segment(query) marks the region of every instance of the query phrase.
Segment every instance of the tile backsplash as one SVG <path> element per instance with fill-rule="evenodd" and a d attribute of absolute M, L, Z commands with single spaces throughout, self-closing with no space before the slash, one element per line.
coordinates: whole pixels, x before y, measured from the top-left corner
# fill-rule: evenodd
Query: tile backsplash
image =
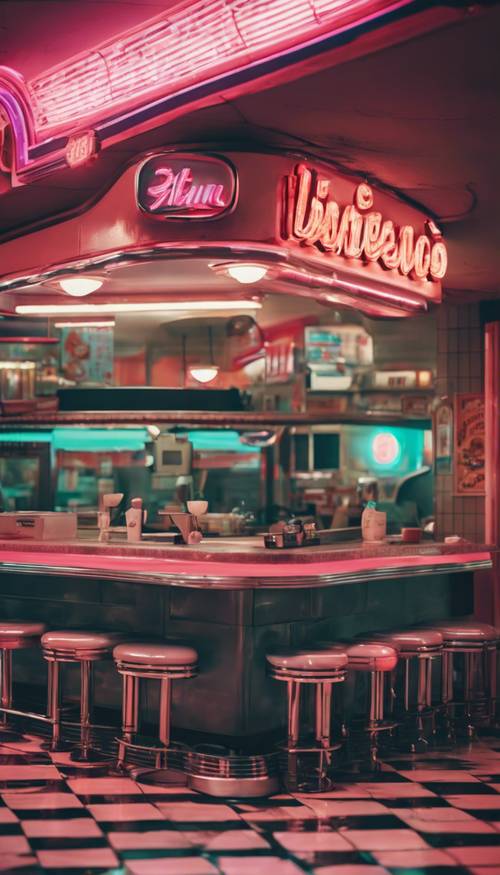
<path fill-rule="evenodd" d="M 479 304 L 454 304 L 444 303 L 439 309 L 437 315 L 437 368 L 436 393 L 439 398 L 447 397 L 453 405 L 455 393 L 479 393 L 483 391 L 483 339 Z M 454 496 L 453 474 L 436 473 L 435 490 L 437 536 L 441 538 L 456 534 L 478 542 L 484 542 L 484 496 Z"/>

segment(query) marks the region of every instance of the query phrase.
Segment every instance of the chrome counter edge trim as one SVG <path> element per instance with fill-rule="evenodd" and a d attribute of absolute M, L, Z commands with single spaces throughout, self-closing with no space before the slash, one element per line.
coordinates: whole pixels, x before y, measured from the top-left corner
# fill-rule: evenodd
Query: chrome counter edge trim
<path fill-rule="evenodd" d="M 57 566 L 32 564 L 25 562 L 0 562 L 0 574 L 4 572 L 27 574 L 38 574 L 48 576 L 75 576 L 84 579 L 92 579 L 203 589 L 231 590 L 273 588 L 281 589 L 292 588 L 313 588 L 369 582 L 377 580 L 416 577 L 432 574 L 436 575 L 478 571 L 490 569 L 494 566 L 491 560 L 482 559 L 476 561 L 435 565 L 431 563 L 414 567 L 406 565 L 346 573 L 332 573 L 321 575 L 305 575 L 284 577 L 212 577 L 200 575 L 177 575 L 160 572 L 139 572 L 123 570 L 97 569 L 81 568 L 77 566 Z"/>

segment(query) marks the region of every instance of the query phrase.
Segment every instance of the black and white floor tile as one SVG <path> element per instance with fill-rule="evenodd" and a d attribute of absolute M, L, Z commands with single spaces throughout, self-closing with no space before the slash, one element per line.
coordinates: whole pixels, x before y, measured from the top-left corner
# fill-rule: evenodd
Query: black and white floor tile
<path fill-rule="evenodd" d="M 110 875 L 327 875 L 466 875 L 500 875 L 500 741 L 486 738 L 464 748 L 418 756 L 397 755 L 383 764 L 381 772 L 371 775 L 340 774 L 334 790 L 313 795 L 283 794 L 264 800 L 218 800 L 200 795 L 182 786 L 156 788 L 135 782 L 131 777 L 116 777 L 101 769 L 86 769 L 70 765 L 67 756 L 46 753 L 37 736 L 26 736 L 19 741 L 0 744 L 0 872 L 21 875 L 106 873 Z"/>

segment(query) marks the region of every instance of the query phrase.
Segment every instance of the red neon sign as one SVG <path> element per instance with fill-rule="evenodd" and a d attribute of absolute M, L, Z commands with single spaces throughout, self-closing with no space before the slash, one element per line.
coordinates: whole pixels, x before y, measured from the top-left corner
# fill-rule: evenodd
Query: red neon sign
<path fill-rule="evenodd" d="M 95 132 L 91 129 L 71 136 L 68 140 L 65 151 L 65 155 L 67 163 L 71 168 L 84 164 L 96 155 L 97 151 L 97 144 Z"/>
<path fill-rule="evenodd" d="M 139 207 L 149 214 L 163 218 L 213 218 L 227 211 L 234 203 L 236 192 L 236 174 L 232 167 L 220 158 L 161 154 L 148 159 L 141 167 L 137 180 L 137 200 Z"/>
<path fill-rule="evenodd" d="M 42 73 L 30 81 L 28 86 L 36 129 L 41 132 L 91 116 L 109 115 L 109 110 L 119 106 L 140 104 L 143 96 L 170 95 L 228 70 L 232 72 L 252 61 L 264 58 L 334 30 L 353 27 L 383 15 L 395 7 L 410 5 L 410 0 L 279 0 L 192 0 L 188 2 L 170 3 L 161 14 L 129 30 Z"/>
<path fill-rule="evenodd" d="M 374 201 L 373 191 L 369 185 L 362 183 L 357 186 L 352 203 L 342 207 L 331 195 L 329 179 L 321 178 L 303 165 L 299 165 L 294 174 L 287 178 L 286 236 L 300 241 L 305 245 L 318 247 L 322 251 L 350 259 L 357 259 L 381 263 L 384 268 L 397 271 L 410 279 L 439 281 L 445 276 L 447 265 L 447 251 L 439 230 L 433 222 L 426 223 L 425 233 L 418 236 L 410 225 L 396 226 L 392 220 L 383 218 L 381 213 L 373 209 Z"/>

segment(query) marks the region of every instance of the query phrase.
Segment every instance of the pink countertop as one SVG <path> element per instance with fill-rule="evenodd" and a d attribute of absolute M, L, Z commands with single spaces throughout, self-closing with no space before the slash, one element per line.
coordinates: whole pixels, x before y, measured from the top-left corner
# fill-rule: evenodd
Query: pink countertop
<path fill-rule="evenodd" d="M 143 544 L 131 545 L 126 542 L 101 543 L 90 540 L 77 540 L 69 542 L 13 540 L 0 540 L 0 570 L 39 571 L 52 574 L 71 574 L 156 583 L 205 587 L 277 586 L 324 585 L 368 579 L 384 576 L 396 577 L 467 568 L 471 570 L 491 567 L 490 548 L 465 542 L 452 544 L 425 542 L 417 545 L 384 543 L 379 545 L 353 542 L 290 550 L 265 550 L 260 538 L 220 539 L 216 541 L 206 541 L 196 546 Z"/>

